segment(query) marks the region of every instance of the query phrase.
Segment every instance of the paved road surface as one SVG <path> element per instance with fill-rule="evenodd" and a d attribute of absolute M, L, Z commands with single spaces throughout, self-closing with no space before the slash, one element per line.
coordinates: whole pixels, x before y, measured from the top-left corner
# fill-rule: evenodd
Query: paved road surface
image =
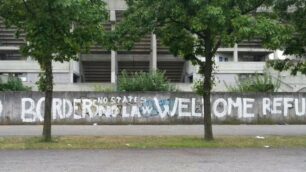
<path fill-rule="evenodd" d="M 217 149 L 174 149 L 170 150 L 88 150 L 66 151 L 0 151 L 0 171 L 7 172 L 97 172 L 206 172 L 218 172 L 222 171 L 229 172 L 246 172 L 260 171 L 271 172 L 305 172 L 306 166 L 306 149 Z"/>
<path fill-rule="evenodd" d="M 117 126 L 111 126 L 107 125 L 103 126 L 58 126 L 54 125 L 52 130 L 53 134 L 57 136 L 70 135 L 78 135 L 82 136 L 86 135 L 91 136 L 145 136 L 157 136 L 155 135 L 166 136 L 188 135 L 195 136 L 203 136 L 203 126 L 199 125 L 166 125 L 156 126 L 149 125 L 143 126 L 139 125 Z M 306 125 L 217 125 L 212 127 L 216 136 L 227 136 L 231 135 L 236 136 L 246 136 L 269 135 L 296 136 L 306 135 Z M 40 136 L 42 131 L 42 126 L 0 126 L 0 136 Z"/>

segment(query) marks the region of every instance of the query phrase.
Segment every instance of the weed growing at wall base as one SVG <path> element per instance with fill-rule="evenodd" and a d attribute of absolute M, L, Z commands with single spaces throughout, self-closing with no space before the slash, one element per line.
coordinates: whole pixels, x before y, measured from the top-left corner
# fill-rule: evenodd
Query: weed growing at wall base
<path fill-rule="evenodd" d="M 225 84 L 227 88 L 228 91 L 233 92 L 249 93 L 250 92 L 277 92 L 280 87 L 280 80 L 279 78 L 273 79 L 270 73 L 266 73 L 263 75 L 255 74 L 254 76 L 242 81 L 236 80 L 236 85 L 238 86 L 229 86 Z"/>
<path fill-rule="evenodd" d="M 23 85 L 22 81 L 19 78 L 15 77 L 9 77 L 7 82 L 5 83 L 1 83 L 0 86 L 0 91 L 31 91 L 31 88 Z"/>
<path fill-rule="evenodd" d="M 124 70 L 121 74 L 120 78 L 119 76 L 118 87 L 119 91 L 127 92 L 128 91 L 175 91 L 175 89 L 166 78 L 164 74 L 165 73 L 160 71 L 145 73 L 147 72 L 142 72 L 128 73 L 128 72 Z"/>

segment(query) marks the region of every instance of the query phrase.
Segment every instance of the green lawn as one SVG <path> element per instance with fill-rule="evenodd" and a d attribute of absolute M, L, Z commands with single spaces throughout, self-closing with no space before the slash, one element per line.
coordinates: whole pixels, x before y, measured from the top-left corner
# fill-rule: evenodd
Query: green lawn
<path fill-rule="evenodd" d="M 201 138 L 197 137 L 179 136 L 164 137 L 153 136 L 149 137 L 123 136 L 90 137 L 72 136 L 67 137 L 57 137 L 53 138 L 53 142 L 49 143 L 42 142 L 40 137 L 0 137 L 0 150 L 13 150 L 36 149 L 123 149 L 134 148 L 138 149 L 157 148 L 264 148 L 268 146 L 271 148 L 306 148 L 306 136 L 298 137 L 292 137 L 272 136 L 266 137 L 263 139 L 258 139 L 254 137 L 219 137 L 212 141 L 205 141 Z"/>

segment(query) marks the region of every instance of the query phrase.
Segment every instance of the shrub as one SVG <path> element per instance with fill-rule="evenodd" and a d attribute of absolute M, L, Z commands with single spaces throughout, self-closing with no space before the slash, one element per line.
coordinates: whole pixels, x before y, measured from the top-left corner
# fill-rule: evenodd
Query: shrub
<path fill-rule="evenodd" d="M 31 89 L 30 87 L 24 86 L 21 80 L 19 79 L 21 78 L 13 77 L 9 77 L 7 83 L 1 83 L 0 86 L 0 91 L 30 91 Z"/>
<path fill-rule="evenodd" d="M 255 74 L 255 76 L 249 78 L 243 81 L 240 81 L 236 80 L 236 82 L 237 86 L 228 86 L 225 84 L 229 92 L 239 92 L 243 93 L 252 92 L 275 92 L 279 89 L 280 85 L 280 79 L 278 78 L 274 80 L 270 74 L 269 73 L 265 73 L 264 75 Z"/>
<path fill-rule="evenodd" d="M 124 70 L 119 78 L 118 85 L 118 90 L 121 91 L 175 91 L 174 87 L 169 83 L 165 77 L 164 72 L 157 71 L 148 73 L 142 72 L 138 72 L 129 74 L 125 71 Z"/>

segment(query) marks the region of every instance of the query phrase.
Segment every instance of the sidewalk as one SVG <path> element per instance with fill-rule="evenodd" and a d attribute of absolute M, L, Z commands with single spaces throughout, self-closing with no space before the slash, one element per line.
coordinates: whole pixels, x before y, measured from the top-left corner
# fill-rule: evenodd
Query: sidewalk
<path fill-rule="evenodd" d="M 204 127 L 201 125 L 119 125 L 121 126 L 115 125 L 92 126 L 86 125 L 67 125 L 63 126 L 57 125 L 53 125 L 52 132 L 53 136 L 69 136 L 67 135 L 76 136 L 203 136 L 204 131 Z M 263 136 L 267 135 L 286 136 L 306 136 L 306 125 L 213 125 L 213 131 L 215 136 Z M 40 136 L 42 132 L 42 126 L 0 126 L 0 136 Z"/>

